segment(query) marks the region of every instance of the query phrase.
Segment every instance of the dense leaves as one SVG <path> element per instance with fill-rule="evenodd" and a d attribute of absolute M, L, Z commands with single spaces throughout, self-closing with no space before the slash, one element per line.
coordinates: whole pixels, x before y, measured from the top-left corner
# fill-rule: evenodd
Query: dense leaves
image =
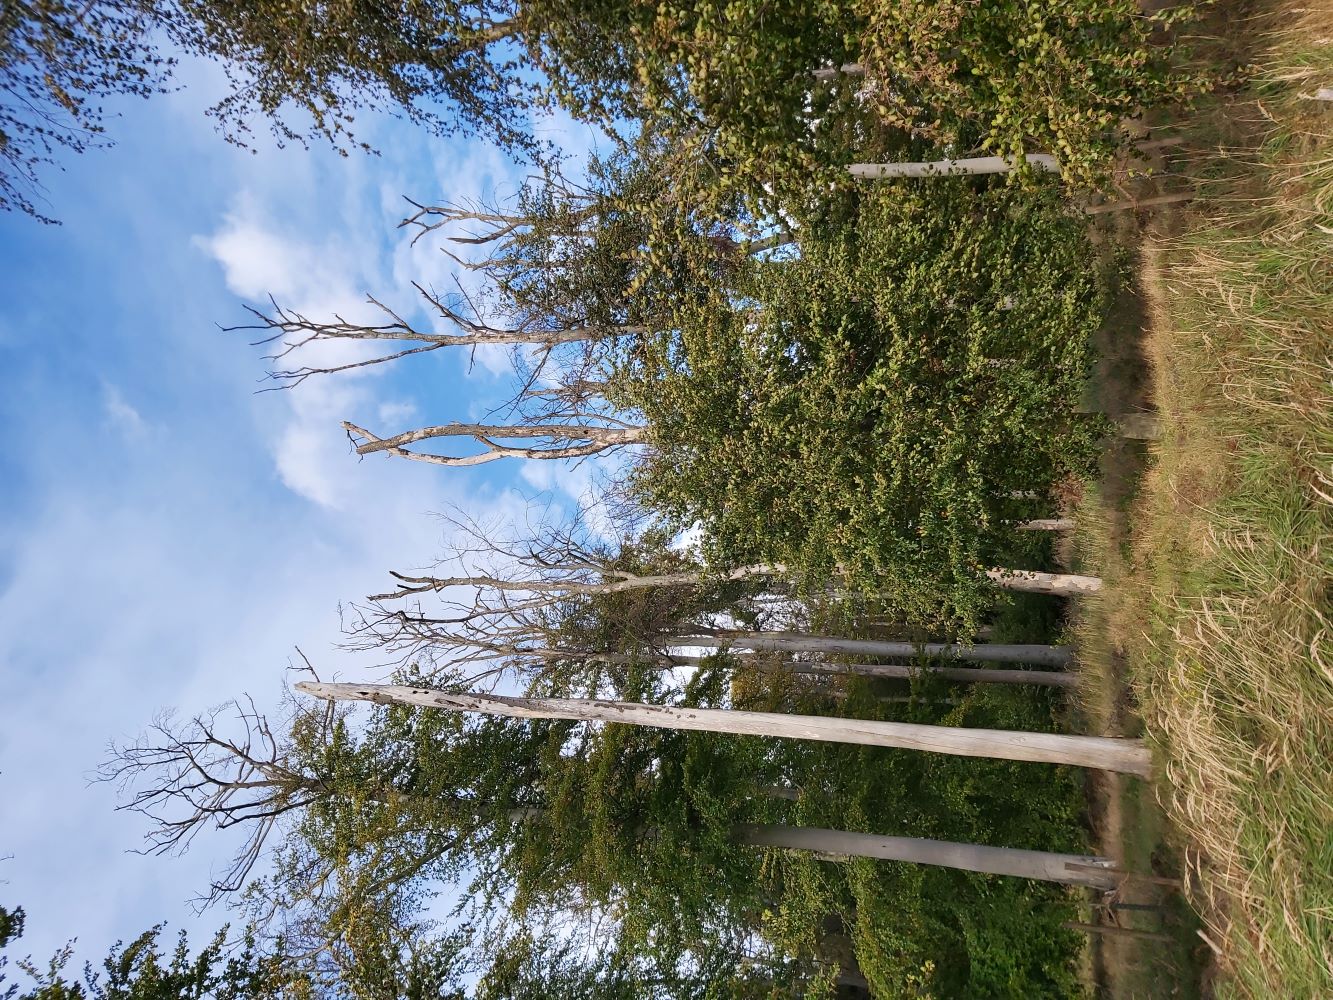
<path fill-rule="evenodd" d="M 81 977 L 67 978 L 65 971 L 73 952 L 72 945 L 62 949 L 42 968 L 27 960 L 17 963 L 31 983 L 25 989 L 15 982 L 0 994 L 7 1000 L 213 1000 L 273 1000 L 312 997 L 309 979 L 298 973 L 280 952 L 262 953 L 250 936 L 229 947 L 225 926 L 202 949 L 191 955 L 185 930 L 180 932 L 173 948 L 164 951 L 159 940 L 164 926 L 159 925 L 149 929 L 128 944 L 117 942 L 97 969 L 88 962 Z M 0 948 L 9 947 L 23 932 L 24 910 L 8 911 L 0 907 Z M 0 967 L 8 960 L 0 957 Z"/>
<path fill-rule="evenodd" d="M 1146 14 L 1134 0 L 1021 0 L 981 3 L 970 0 L 905 0 L 893 3 L 861 2 L 856 7 L 864 15 L 863 56 L 868 90 L 885 121 L 929 137 L 946 147 L 965 150 L 978 147 L 1018 159 L 1024 152 L 1045 151 L 1056 155 L 1068 180 L 1099 181 L 1125 140 L 1124 124 L 1155 105 L 1182 98 L 1198 84 L 1172 69 L 1173 51 L 1161 43 L 1172 26 L 1191 15 L 1191 4 Z"/>
<path fill-rule="evenodd" d="M 975 625 L 987 591 L 980 575 L 1010 539 L 1011 492 L 1036 489 L 1089 465 L 1098 422 L 1073 413 L 1089 366 L 1088 337 L 1101 321 L 1103 298 L 1084 228 L 1053 201 L 963 181 L 886 185 L 863 199 L 855 228 L 825 227 L 803 236 L 799 254 L 752 262 L 732 295 L 717 293 L 683 305 L 677 329 L 660 336 L 632 359 L 614 386 L 619 402 L 646 415 L 655 451 L 633 475 L 643 501 L 682 527 L 701 521 L 711 558 L 723 566 L 765 561 L 793 564 L 820 581 L 837 571 L 887 596 L 906 617 L 921 624 Z"/>
<path fill-rule="evenodd" d="M 717 215 L 733 200 L 801 216 L 848 179 L 843 166 L 855 160 L 911 157 L 914 153 L 987 147 L 1011 156 L 1039 148 L 1056 154 L 1074 180 L 1100 178 L 1125 140 L 1121 124 L 1153 104 L 1184 96 L 1194 84 L 1172 73 L 1169 27 L 1190 11 L 1188 3 L 1170 14 L 1141 15 L 1132 0 L 1097 2 L 922 0 L 890 4 L 852 2 L 577 3 L 566 0 L 418 0 L 394 5 L 365 0 L 334 4 L 283 0 L 20 0 L 0 13 L 0 205 L 44 217 L 34 199 L 39 169 L 62 147 L 77 151 L 97 142 L 102 132 L 100 99 L 115 94 L 147 95 L 160 87 L 170 66 L 149 40 L 158 29 L 181 50 L 221 62 L 232 90 L 211 109 L 229 140 L 247 143 L 255 117 L 266 118 L 281 142 L 326 139 L 342 150 L 365 145 L 356 118 L 367 111 L 399 114 L 439 135 L 473 131 L 532 157 L 548 152 L 532 130 L 532 119 L 557 105 L 630 141 L 643 132 L 666 138 L 687 162 L 707 163 L 706 172 L 680 172 L 676 187 Z M 861 66 L 865 73 L 819 75 L 844 64 Z"/>

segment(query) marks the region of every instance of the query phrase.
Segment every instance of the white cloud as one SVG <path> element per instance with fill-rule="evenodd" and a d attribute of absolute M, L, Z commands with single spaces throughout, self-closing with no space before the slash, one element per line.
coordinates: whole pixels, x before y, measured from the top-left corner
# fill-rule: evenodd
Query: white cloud
<path fill-rule="evenodd" d="M 363 294 L 372 290 L 391 306 L 415 309 L 411 278 L 447 288 L 454 266 L 426 240 L 413 249 L 393 228 L 398 194 L 481 196 L 513 189 L 512 171 L 493 151 L 409 138 L 384 144 L 383 160 L 269 151 L 258 157 L 230 153 L 203 119 L 200 95 L 187 92 L 129 111 L 153 156 L 118 160 L 124 175 L 99 176 L 67 213 L 94 234 L 80 259 L 114 293 L 96 297 L 107 321 L 83 324 L 69 339 L 92 361 L 91 394 L 38 371 L 30 392 L 67 412 L 69 447 L 59 455 L 25 452 L 0 525 L 0 654 L 7 687 L 0 703 L 0 792 L 5 801 L 6 896 L 29 909 L 26 945 L 39 960 L 77 932 L 84 957 L 99 961 L 108 945 L 162 919 L 190 923 L 184 901 L 203 884 L 222 843 L 205 835 L 185 859 L 139 858 L 123 853 L 139 845 L 144 821 L 112 810 L 113 788 L 85 785 L 109 738 L 135 735 L 162 708 L 174 705 L 188 715 L 246 691 L 272 706 L 292 647 L 299 644 L 324 670 L 364 674 L 369 665 L 338 651 L 337 604 L 383 587 L 389 569 L 428 565 L 448 544 L 428 512 L 455 505 L 482 516 L 522 522 L 524 505 L 507 484 L 514 465 L 451 475 L 414 462 L 352 455 L 339 420 L 377 420 L 393 429 L 472 408 L 476 380 L 443 379 L 445 352 L 343 376 L 312 378 L 293 391 L 246 396 L 252 383 L 234 339 L 189 335 L 211 321 L 236 322 L 239 309 L 221 290 L 259 304 L 272 292 L 283 305 L 317 317 L 371 318 Z M 302 349 L 283 364 L 341 364 L 369 357 L 373 345 L 345 341 Z M 50 315 L 18 313 L 15 296 L 0 324 L 0 340 L 22 342 L 66 310 L 62 302 L 47 305 Z M 154 446 L 107 458 L 80 422 L 105 422 L 127 438 L 151 434 Z M 531 467 L 570 496 L 587 491 L 591 473 L 545 462 Z M 164 382 L 177 391 L 143 391 L 134 380 L 153 364 L 185 375 Z M 67 262 L 50 249 L 46 273 L 60 274 Z M 502 359 L 478 359 L 479 371 L 499 370 Z M 16 432 L 37 418 L 17 410 Z M 198 127 L 172 131 L 186 117 Z"/>
<path fill-rule="evenodd" d="M 262 199 L 249 191 L 238 196 L 217 231 L 194 241 L 221 265 L 228 289 L 250 301 L 261 301 L 270 294 L 281 306 L 317 321 L 380 322 L 379 311 L 366 301 L 365 287 L 374 284 L 384 266 L 379 240 L 367 241 L 358 253 L 347 246 L 344 233 L 295 234 L 282 228 L 276 209 L 266 208 Z M 286 419 L 270 433 L 269 445 L 279 477 L 292 491 L 324 507 L 344 507 L 355 466 L 341 422 L 358 409 L 383 407 L 368 384 L 388 369 L 373 365 L 333 375 L 317 375 L 281 393 L 286 409 Z M 386 352 L 379 342 L 353 339 L 318 340 L 297 346 L 272 363 L 286 369 L 338 367 L 367 360 Z M 273 352 L 298 341 L 293 337 L 270 345 Z M 410 400 L 394 403 L 403 412 L 412 407 Z"/>
<path fill-rule="evenodd" d="M 414 402 L 400 400 L 390 400 L 379 403 L 377 414 L 381 423 L 385 425 L 405 424 L 416 417 L 418 410 Z"/>
<path fill-rule="evenodd" d="M 109 382 L 103 382 L 103 409 L 111 424 L 126 438 L 132 441 L 143 437 L 148 428 L 146 422 L 137 409 L 125 400 L 120 390 Z"/>

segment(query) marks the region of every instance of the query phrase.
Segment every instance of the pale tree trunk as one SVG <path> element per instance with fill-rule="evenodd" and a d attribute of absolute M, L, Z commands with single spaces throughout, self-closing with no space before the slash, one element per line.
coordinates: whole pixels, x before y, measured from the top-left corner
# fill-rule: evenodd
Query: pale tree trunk
<path fill-rule="evenodd" d="M 864 67 L 858 63 L 848 63 L 840 66 L 828 67 L 815 70 L 811 72 L 813 78 L 820 81 L 830 81 L 835 80 L 844 75 L 851 76 L 864 76 Z"/>
<path fill-rule="evenodd" d="M 987 662 L 1032 663 L 1053 666 L 1065 666 L 1071 661 L 1071 653 L 1067 647 L 1033 644 L 980 644 L 968 646 L 948 643 L 917 643 L 906 641 L 855 639 L 787 633 L 724 633 L 714 635 L 670 637 L 662 640 L 663 644 L 709 648 L 741 647 L 761 651 L 804 652 L 828 655 L 838 654 L 913 657 L 921 655 L 946 659 Z"/>
<path fill-rule="evenodd" d="M 813 828 L 800 828 L 771 824 L 742 824 L 733 828 L 733 834 L 738 841 L 747 845 L 809 851 L 832 860 L 859 857 L 931 865 L 981 873 L 1019 877 L 1101 889 L 1114 889 L 1122 879 L 1113 861 L 1102 857 L 1064 854 Z"/>
<path fill-rule="evenodd" d="M 854 676 L 909 680 L 920 677 L 932 676 L 956 683 L 982 683 L 1027 684 L 1073 688 L 1078 684 L 1077 674 L 1062 671 L 953 667 L 921 667 L 913 665 L 870 663 L 837 663 L 801 660 L 783 660 L 771 662 L 742 660 L 743 666 L 763 672 L 790 672 L 803 675 Z M 579 659 L 619 664 L 642 662 L 644 658 L 625 654 L 591 653 L 556 650 L 535 650 L 529 655 L 546 660 Z M 660 657 L 664 665 L 689 667 L 701 665 L 706 657 L 689 655 L 667 654 Z"/>
<path fill-rule="evenodd" d="M 1023 592 L 1069 597 L 1080 596 L 1098 592 L 1102 587 L 1102 580 L 1096 577 L 1001 568 L 986 571 L 986 577 L 1000 588 Z"/>
<path fill-rule="evenodd" d="M 756 578 L 783 576 L 788 569 L 782 564 L 758 564 L 740 567 L 714 577 L 702 572 L 692 572 L 638 576 L 624 575 L 622 579 L 593 583 L 576 580 L 509 580 L 489 575 L 475 575 L 456 577 L 414 577 L 394 572 L 393 576 L 403 582 L 395 592 L 370 596 L 370 600 L 383 601 L 460 586 L 482 588 L 508 592 L 543 594 L 603 595 L 656 587 L 681 587 L 698 586 L 707 582 L 736 582 Z M 614 571 L 607 569 L 601 571 L 611 575 Z"/>
<path fill-rule="evenodd" d="M 1017 530 L 1030 531 L 1050 531 L 1054 532 L 1071 531 L 1077 526 L 1072 518 L 1042 518 L 1020 522 L 1015 525 Z"/>
<path fill-rule="evenodd" d="M 1111 858 L 987 846 L 974 844 L 776 824 L 746 823 L 732 826 L 733 840 L 747 846 L 806 851 L 826 861 L 843 862 L 855 857 L 943 867 L 986 874 L 1009 876 L 1108 890 L 1118 887 L 1125 875 Z M 515 823 L 541 819 L 546 811 L 538 808 L 512 809 L 509 816 Z M 772 786 L 762 791 L 770 798 L 799 799 L 799 790 L 782 786 Z"/>
<path fill-rule="evenodd" d="M 537 424 L 493 425 L 458 423 L 425 427 L 382 438 L 365 429 L 344 420 L 342 426 L 354 440 L 358 456 L 382 452 L 398 457 L 451 467 L 475 466 L 507 457 L 530 459 L 562 459 L 586 457 L 616 448 L 644 442 L 647 428 L 641 427 L 612 427 L 596 425 Z M 403 446 L 421 441 L 453 437 L 471 438 L 486 450 L 477 455 L 454 457 L 409 451 Z M 518 447 L 499 444 L 497 438 L 545 439 L 546 446 Z"/>
<path fill-rule="evenodd" d="M 1141 741 L 1112 738 L 921 725 L 917 724 L 656 705 L 595 699 L 522 698 L 478 693 L 455 693 L 398 685 L 300 682 L 296 689 L 317 698 L 419 706 L 461 712 L 471 711 L 514 718 L 612 722 L 656 728 L 729 733 L 901 748 L 961 756 L 1084 766 L 1147 776 L 1151 773 L 1151 756 Z"/>
<path fill-rule="evenodd" d="M 956 159 L 943 159 L 935 161 L 887 163 L 859 163 L 849 165 L 847 169 L 852 176 L 859 179 L 914 178 L 929 178 L 955 175 L 977 175 L 1006 173 L 1017 169 L 1017 160 L 999 156 L 987 156 Z M 1056 174 L 1061 172 L 1054 156 L 1044 153 L 1032 153 L 1025 156 L 1026 162 L 1039 170 Z"/>
<path fill-rule="evenodd" d="M 232 330 L 257 330 L 270 334 L 255 343 L 276 344 L 275 352 L 266 359 L 275 364 L 310 344 L 333 341 L 401 342 L 417 344 L 390 353 L 329 365 L 308 365 L 290 369 L 272 368 L 268 374 L 283 387 L 294 387 L 310 377 L 369 367 L 444 348 L 513 347 L 529 346 L 547 354 L 564 345 L 602 340 L 645 333 L 644 328 L 637 326 L 592 327 L 576 326 L 554 329 L 524 325 L 509 328 L 494 326 L 454 309 L 443 299 L 417 285 L 422 296 L 457 333 L 418 329 L 372 296 L 368 302 L 382 312 L 387 321 L 379 324 L 349 322 L 339 317 L 329 321 L 313 320 L 301 313 L 275 305 L 272 314 L 250 309 L 258 323 L 228 328 Z M 498 220 L 504 217 L 479 215 L 475 217 Z M 483 240 L 454 240 L 458 242 L 487 242 Z M 476 270 L 482 266 L 459 263 Z"/>
<path fill-rule="evenodd" d="M 789 669 L 794 673 L 832 676 L 847 675 L 909 680 L 920 677 L 936 677 L 954 683 L 980 683 L 1025 684 L 1075 689 L 1078 684 L 1078 674 L 1061 671 L 948 667 L 935 667 L 923 668 L 908 665 L 859 663 L 851 664 L 815 663 L 800 661 L 789 661 L 777 669 Z"/>
<path fill-rule="evenodd" d="M 1134 211 L 1169 204 L 1187 202 L 1195 198 L 1194 192 L 1188 191 L 1136 199 L 1122 200 L 1092 205 L 1086 205 L 1082 210 L 1087 214 L 1103 214 L 1116 211 L 1129 210 Z"/>

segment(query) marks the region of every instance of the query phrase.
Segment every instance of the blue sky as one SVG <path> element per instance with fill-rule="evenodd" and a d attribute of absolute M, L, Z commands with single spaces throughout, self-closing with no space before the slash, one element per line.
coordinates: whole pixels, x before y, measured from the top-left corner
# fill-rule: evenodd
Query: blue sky
<path fill-rule="evenodd" d="M 192 714 L 248 691 L 261 706 L 277 704 L 288 660 L 297 644 L 327 673 L 369 669 L 338 650 L 337 604 L 382 588 L 388 569 L 426 566 L 448 545 L 436 513 L 454 506 L 479 514 L 517 516 L 536 485 L 577 495 L 589 475 L 498 463 L 464 471 L 385 459 L 357 461 L 338 423 L 343 418 L 387 432 L 482 412 L 503 398 L 504 384 L 490 367 L 444 351 L 356 375 L 309 381 L 295 391 L 255 394 L 264 365 L 244 335 L 219 331 L 269 294 L 312 316 L 361 311 L 366 292 L 413 310 L 412 279 L 447 289 L 453 265 L 427 240 L 411 248 L 396 227 L 408 194 L 419 199 L 502 196 L 515 190 L 522 172 L 480 141 L 433 139 L 401 123 L 381 119 L 369 135 L 383 155 L 341 157 L 326 148 L 241 151 L 222 141 L 203 112 L 220 91 L 210 68 L 186 65 L 184 91 L 119 107 L 123 116 L 108 123 L 116 147 L 68 159 L 65 172 L 46 175 L 51 210 L 65 225 L 47 228 L 19 215 L 0 216 L 0 410 L 6 431 L 0 464 L 0 798 L 0 903 L 25 906 L 29 924 L 19 951 L 43 959 L 76 934 L 81 961 L 161 920 L 203 931 L 223 921 L 225 912 L 194 917 L 189 904 L 227 844 L 209 837 L 180 859 L 131 855 L 145 828 L 139 816 L 114 812 L 114 788 L 88 784 L 109 740 L 133 737 L 163 708 Z M 581 158 L 593 138 L 578 127 L 542 126 Z"/>

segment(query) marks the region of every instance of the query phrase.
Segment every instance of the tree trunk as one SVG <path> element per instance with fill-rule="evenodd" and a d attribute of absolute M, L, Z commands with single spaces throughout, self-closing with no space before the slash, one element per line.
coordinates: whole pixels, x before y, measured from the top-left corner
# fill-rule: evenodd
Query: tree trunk
<path fill-rule="evenodd" d="M 376 452 L 385 452 L 393 456 L 451 467 L 475 466 L 506 457 L 530 459 L 558 459 L 586 457 L 618 447 L 644 442 L 647 428 L 642 427 L 611 427 L 596 425 L 537 424 L 533 425 L 491 425 L 458 423 L 425 427 L 384 438 L 345 420 L 342 425 L 348 433 L 361 439 L 356 445 L 357 454 L 362 456 Z M 456 457 L 419 453 L 407 450 L 404 445 L 422 441 L 450 437 L 471 438 L 486 449 L 478 455 Z M 520 447 L 500 445 L 496 438 L 542 438 L 548 442 L 548 446 Z"/>
<path fill-rule="evenodd" d="M 1004 875 L 1103 889 L 1114 889 L 1121 880 L 1112 860 L 1102 857 L 1064 854 L 812 828 L 798 828 L 772 824 L 741 824 L 733 828 L 737 840 L 748 845 L 810 851 L 829 857 L 861 857 L 938 866 L 989 874 Z"/>
<path fill-rule="evenodd" d="M 1071 518 L 1045 518 L 1041 519 L 1034 519 L 1017 523 L 1015 527 L 1019 530 L 1030 531 L 1069 531 L 1075 528 L 1075 521 Z"/>
<path fill-rule="evenodd" d="M 854 664 L 808 663 L 801 661 L 789 661 L 784 666 L 796 673 L 827 675 L 850 675 L 909 680 L 921 676 L 934 676 L 956 683 L 981 683 L 1026 684 L 1067 688 L 1077 688 L 1078 674 L 1059 671 L 945 667 L 931 667 L 923 669 L 916 666 L 892 664 Z"/>
<path fill-rule="evenodd" d="M 312 696 L 332 700 L 358 700 L 384 704 L 401 704 L 457 711 L 472 711 L 515 718 L 614 722 L 658 728 L 718 732 L 902 748 L 962 756 L 1085 766 L 1146 776 L 1151 774 L 1151 756 L 1140 740 L 982 729 L 970 729 L 902 723 L 658 705 L 590 699 L 524 698 L 477 693 L 455 693 L 398 685 L 300 682 L 296 689 Z"/>
<path fill-rule="evenodd" d="M 1101 591 L 1102 580 L 1096 577 L 1001 568 L 986 571 L 986 577 L 999 587 L 1016 591 L 1061 596 L 1079 596 Z"/>
<path fill-rule="evenodd" d="M 825 82 L 834 80 L 844 75 L 855 76 L 864 75 L 864 67 L 858 63 L 848 63 L 840 66 L 828 67 L 814 70 L 810 73 L 814 79 Z"/>
<path fill-rule="evenodd" d="M 861 676 L 908 680 L 921 676 L 935 676 L 957 683 L 983 683 L 1028 684 L 1074 688 L 1079 683 L 1077 674 L 1060 671 L 955 667 L 921 667 L 914 665 L 867 663 L 838 663 L 797 660 L 783 660 L 772 662 L 743 662 L 744 666 L 762 671 L 789 671 L 800 674 L 843 676 Z M 644 658 L 624 654 L 590 653 L 562 650 L 534 650 L 528 655 L 545 660 L 580 659 L 622 664 L 643 662 Z M 705 657 L 667 653 L 660 660 L 667 666 L 699 666 Z"/>
<path fill-rule="evenodd" d="M 847 169 L 852 176 L 861 179 L 877 179 L 901 177 L 925 178 L 955 175 L 973 175 L 1007 173 L 1017 168 L 1014 159 L 998 156 L 968 158 L 918 162 L 880 163 L 876 164 L 865 163 L 851 164 Z M 1054 155 L 1042 153 L 1026 154 L 1025 160 L 1038 170 L 1059 174 L 1060 170 Z"/>
<path fill-rule="evenodd" d="M 611 594 L 647 588 L 697 586 L 705 582 L 735 582 L 760 577 L 776 577 L 786 574 L 786 566 L 782 564 L 759 564 L 739 567 L 715 578 L 704 572 L 691 572 L 645 576 L 626 576 L 621 579 L 592 583 L 576 580 L 510 580 L 488 575 L 477 575 L 458 577 L 411 577 L 394 571 L 390 574 L 402 582 L 398 591 L 371 596 L 368 600 L 383 601 L 460 586 L 492 589 L 509 592 L 541 594 L 575 594 L 588 595 Z M 562 568 L 556 565 L 553 570 L 557 572 Z M 602 570 L 607 575 L 611 575 L 609 570 Z"/>
<path fill-rule="evenodd" d="M 791 633 L 743 633 L 731 634 L 725 632 L 719 635 L 670 637 L 661 641 L 667 645 L 711 648 L 740 647 L 763 651 L 808 652 L 828 655 L 837 654 L 915 657 L 921 655 L 946 659 L 986 662 L 1031 663 L 1053 666 L 1065 666 L 1071 661 L 1071 653 L 1067 647 L 1035 644 L 980 644 L 969 646 L 944 643 L 919 643 L 900 641 L 852 639 Z"/>

